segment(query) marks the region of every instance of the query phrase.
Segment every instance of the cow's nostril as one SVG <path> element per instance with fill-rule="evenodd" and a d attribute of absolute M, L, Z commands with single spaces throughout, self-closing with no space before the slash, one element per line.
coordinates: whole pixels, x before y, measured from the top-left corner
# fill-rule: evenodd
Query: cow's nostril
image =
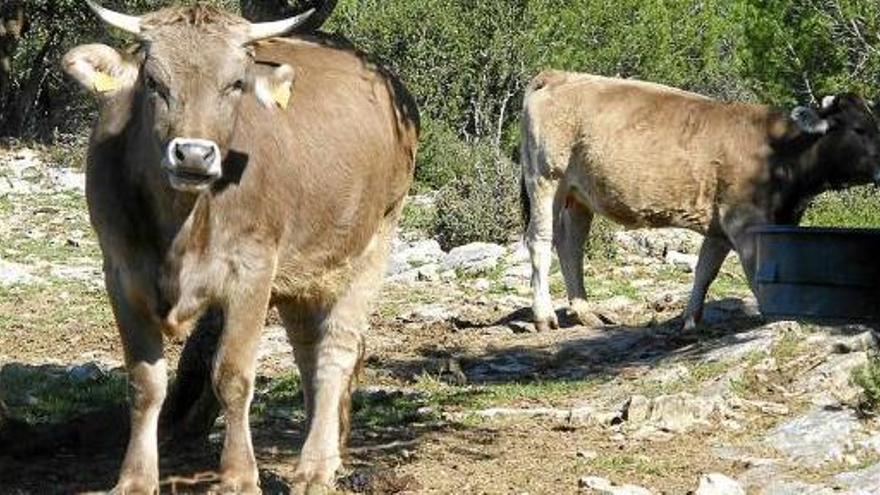
<path fill-rule="evenodd" d="M 184 162 L 186 157 L 180 145 L 175 145 L 174 150 L 175 156 L 180 163 Z"/>
<path fill-rule="evenodd" d="M 204 158 L 205 162 L 209 163 L 213 161 L 216 153 L 216 149 L 212 146 L 207 148 L 208 149 L 204 156 Z"/>

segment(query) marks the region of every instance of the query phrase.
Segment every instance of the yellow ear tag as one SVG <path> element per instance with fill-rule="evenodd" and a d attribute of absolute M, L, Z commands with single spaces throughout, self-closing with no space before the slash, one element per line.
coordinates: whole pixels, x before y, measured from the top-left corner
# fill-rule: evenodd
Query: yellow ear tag
<path fill-rule="evenodd" d="M 287 108 L 290 100 L 291 94 L 291 83 L 287 81 L 276 86 L 273 91 L 272 96 L 274 101 L 283 109 Z"/>
<path fill-rule="evenodd" d="M 96 91 L 100 93 L 104 93 L 117 90 L 120 86 L 119 81 L 115 78 L 101 71 L 95 71 L 93 78 L 93 84 Z"/>

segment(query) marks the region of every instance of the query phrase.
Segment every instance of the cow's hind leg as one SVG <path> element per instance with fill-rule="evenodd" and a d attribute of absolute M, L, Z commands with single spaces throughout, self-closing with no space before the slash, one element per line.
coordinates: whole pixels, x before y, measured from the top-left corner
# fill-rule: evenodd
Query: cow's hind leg
<path fill-rule="evenodd" d="M 224 308 L 225 324 L 216 353 L 212 377 L 214 390 L 224 412 L 226 430 L 220 466 L 221 485 L 220 490 L 238 493 L 260 493 L 258 473 L 249 427 L 249 408 L 252 400 L 256 370 L 256 355 L 268 306 L 271 288 L 272 268 L 268 266 L 261 267 L 249 266 L 242 279 L 235 281 Z M 271 259 L 271 256 L 261 257 L 256 256 L 252 259 Z"/>
<path fill-rule="evenodd" d="M 567 195 L 557 199 L 559 205 L 556 209 L 558 218 L 554 238 L 562 272 L 565 282 L 571 310 L 580 322 L 585 325 L 592 326 L 601 325 L 601 321 L 590 309 L 586 299 L 587 295 L 584 284 L 584 246 L 588 238 L 593 217 L 593 212 L 587 207 L 579 203 L 572 197 Z"/>
<path fill-rule="evenodd" d="M 560 327 L 554 311 L 550 290 L 549 278 L 552 259 L 552 246 L 554 226 L 554 202 L 558 181 L 544 178 L 539 178 L 532 181 L 526 179 L 526 186 L 529 197 L 530 207 L 530 219 L 526 234 L 526 243 L 529 250 L 532 268 L 531 283 L 533 294 L 533 311 L 536 329 L 541 332 Z"/>
<path fill-rule="evenodd" d="M 300 370 L 304 391 L 307 414 L 307 432 L 295 476 L 296 483 L 294 493 L 304 493 L 308 490 L 332 487 L 337 469 L 341 466 L 341 451 L 348 433 L 351 390 L 357 369 L 363 358 L 364 348 L 363 332 L 367 329 L 370 303 L 379 290 L 392 234 L 399 211 L 399 207 L 384 220 L 382 229 L 377 233 L 367 249 L 353 264 L 355 277 L 327 312 L 309 312 L 293 304 L 278 304 L 294 349 L 296 362 Z"/>
<path fill-rule="evenodd" d="M 683 330 L 692 330 L 699 324 L 702 318 L 705 300 L 709 286 L 715 279 L 727 255 L 731 249 L 729 241 L 723 237 L 709 234 L 705 237 L 702 244 L 695 273 L 695 278 L 688 305 L 683 316 Z"/>
<path fill-rule="evenodd" d="M 133 277 L 121 270 L 108 269 L 105 277 L 109 295 L 116 318 L 123 346 L 131 393 L 130 436 L 117 484 L 111 493 L 118 494 L 151 494 L 159 491 L 158 451 L 158 424 L 161 408 L 166 394 L 167 382 L 166 363 L 163 354 L 163 338 L 158 320 L 149 312 L 151 308 L 138 303 L 140 294 Z"/>

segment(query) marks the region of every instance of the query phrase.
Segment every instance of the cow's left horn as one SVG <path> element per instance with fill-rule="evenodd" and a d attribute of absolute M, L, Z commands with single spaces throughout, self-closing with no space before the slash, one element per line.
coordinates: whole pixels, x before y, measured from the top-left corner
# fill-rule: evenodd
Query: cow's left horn
<path fill-rule="evenodd" d="M 254 41 L 266 38 L 283 35 L 288 33 L 304 23 L 315 11 L 313 8 L 304 13 L 285 19 L 277 21 L 257 23 L 251 23 L 249 28 L 248 41 Z"/>
<path fill-rule="evenodd" d="M 90 0 L 85 0 L 92 11 L 101 19 L 108 24 L 133 34 L 138 34 L 141 32 L 140 25 L 140 17 L 123 14 L 107 9 Z"/>

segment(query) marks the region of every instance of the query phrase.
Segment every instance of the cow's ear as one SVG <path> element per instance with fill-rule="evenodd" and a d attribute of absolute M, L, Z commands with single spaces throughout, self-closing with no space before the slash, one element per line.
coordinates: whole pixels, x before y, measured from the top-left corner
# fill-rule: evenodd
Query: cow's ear
<path fill-rule="evenodd" d="M 123 90 L 132 88 L 137 80 L 138 66 L 129 59 L 127 55 L 105 45 L 99 44 L 88 44 L 73 48 L 62 58 L 62 69 L 91 93 L 102 97 L 111 96 Z"/>
<path fill-rule="evenodd" d="M 262 71 L 254 76 L 253 82 L 255 94 L 260 102 L 265 106 L 269 108 L 277 107 L 285 110 L 288 106 L 292 97 L 293 84 L 295 76 L 295 71 L 290 65 L 282 64 L 269 71 Z"/>
<path fill-rule="evenodd" d="M 830 122 L 826 119 L 824 119 L 812 108 L 802 106 L 798 106 L 791 111 L 791 118 L 794 122 L 803 132 L 811 134 L 823 134 L 827 133 L 831 126 Z"/>

